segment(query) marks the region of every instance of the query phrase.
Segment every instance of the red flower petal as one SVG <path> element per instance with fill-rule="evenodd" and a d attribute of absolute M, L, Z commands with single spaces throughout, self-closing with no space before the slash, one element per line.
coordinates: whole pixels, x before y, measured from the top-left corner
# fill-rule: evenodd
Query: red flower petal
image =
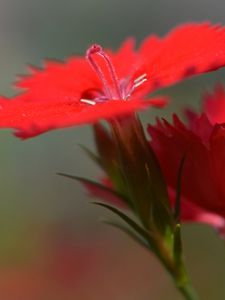
<path fill-rule="evenodd" d="M 204 100 L 203 105 L 203 110 L 207 115 L 212 124 L 221 123 L 225 123 L 225 91 L 223 86 L 221 85 L 217 85 L 213 93 L 206 93 L 203 99 Z"/>
<path fill-rule="evenodd" d="M 73 56 L 69 58 L 64 62 L 60 62 L 48 60 L 45 61 L 43 69 L 41 69 L 30 67 L 31 74 L 23 76 L 16 82 L 16 87 L 26 89 L 25 97 L 26 97 L 28 101 L 45 101 L 50 99 L 54 101 L 61 100 L 59 101 L 68 100 L 73 101 L 75 97 L 84 98 L 83 96 L 85 92 L 93 90 L 102 90 L 102 84 L 97 75 L 88 62 L 84 57 Z M 124 78 L 131 75 L 132 70 L 135 69 L 135 61 L 137 64 L 136 54 L 133 49 L 134 47 L 134 40 L 128 39 L 121 47 L 118 51 L 114 53 L 110 50 L 106 50 L 106 52 L 110 58 L 113 65 L 119 78 Z M 107 75 L 106 67 L 103 60 L 98 59 L 98 63 Z"/>
<path fill-rule="evenodd" d="M 74 103 L 70 100 L 66 101 L 34 101 L 34 102 L 23 99 L 23 95 L 10 101 L 5 99 L 0 99 L 0 127 L 5 128 L 14 128 L 17 130 L 15 135 L 23 139 L 31 137 L 53 129 L 60 128 L 89 123 L 93 123 L 98 121 L 101 119 L 110 119 L 122 114 L 123 115 L 129 114 L 138 110 L 146 108 L 151 105 L 156 106 L 161 106 L 166 103 L 164 98 L 154 98 L 147 101 L 137 100 L 128 101 L 120 100 L 110 100 L 94 105 L 90 105 L 74 99 Z"/>
<path fill-rule="evenodd" d="M 202 24 L 189 24 L 178 27 L 165 37 L 161 39 L 156 36 L 147 38 L 143 43 L 140 50 L 140 54 L 145 58 L 145 64 L 148 69 L 147 74 L 150 79 L 151 83 L 153 89 L 157 87 L 162 87 L 176 83 L 186 77 L 205 72 L 217 69 L 225 65 L 225 28 L 218 25 L 213 26 L 208 23 Z"/>
<path fill-rule="evenodd" d="M 10 101 L 2 99 L 0 103 L 2 107 L 0 111 L 0 127 L 5 128 L 12 127 L 18 130 L 17 135 L 23 138 L 30 137 L 52 129 L 95 122 L 101 119 L 108 119 L 133 112 L 151 105 L 162 106 L 162 102 L 157 100 L 143 101 L 144 96 L 157 87 L 175 83 L 187 76 L 212 70 L 225 65 L 225 33 L 224 28 L 207 24 L 191 24 L 178 27 L 162 40 L 152 35 L 144 41 L 139 51 L 134 51 L 134 41 L 130 39 L 125 42 L 118 52 L 97 50 L 94 45 L 87 53 L 87 59 L 77 56 L 70 58 L 64 63 L 46 60 L 44 70 L 31 67 L 31 74 L 23 77 L 16 86 L 27 90 Z M 95 100 L 92 105 L 82 102 L 82 99 Z M 96 68 L 90 65 L 92 58 L 95 62 Z M 102 48 L 97 45 L 97 49 Z"/>
<path fill-rule="evenodd" d="M 208 24 L 187 24 L 176 28 L 164 38 L 160 38 L 154 35 L 147 38 L 142 44 L 139 51 L 134 51 L 134 39 L 127 40 L 117 53 L 110 50 L 106 51 L 110 58 L 114 66 L 119 79 L 136 78 L 146 72 L 149 84 L 145 84 L 145 93 L 150 91 L 158 87 L 163 87 L 177 82 L 188 76 L 210 71 L 221 67 L 225 65 L 225 31 L 223 27 Z M 46 61 L 43 70 L 31 67 L 32 74 L 24 77 L 16 83 L 18 87 L 27 89 L 28 96 L 30 91 L 32 98 L 28 100 L 45 100 L 49 98 L 56 99 L 62 99 L 63 97 L 72 98 L 82 94 L 86 90 L 96 89 L 101 89 L 101 82 L 91 67 L 84 58 L 75 56 L 68 59 L 65 63 L 53 61 Z M 98 62 L 103 70 L 105 66 L 100 59 Z"/>

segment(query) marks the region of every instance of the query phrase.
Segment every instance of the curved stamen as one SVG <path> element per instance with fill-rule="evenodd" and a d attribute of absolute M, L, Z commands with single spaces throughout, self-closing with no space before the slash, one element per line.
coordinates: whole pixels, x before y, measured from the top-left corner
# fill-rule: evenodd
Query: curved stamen
<path fill-rule="evenodd" d="M 96 44 L 94 44 L 88 49 L 86 53 L 86 57 L 89 62 L 95 71 L 102 82 L 103 83 L 106 95 L 109 98 L 113 99 L 116 97 L 113 97 L 113 92 L 110 88 L 110 86 L 101 68 L 96 62 L 93 57 L 94 54 L 101 56 L 104 60 L 107 66 L 115 89 L 117 99 L 122 99 L 121 90 L 120 92 L 119 82 L 114 68 L 108 55 L 103 51 L 101 46 Z"/>
<path fill-rule="evenodd" d="M 133 81 L 133 85 L 132 86 L 126 95 L 126 99 L 130 97 L 132 93 L 136 90 L 136 88 L 143 84 L 143 83 L 147 81 L 147 75 L 148 74 L 144 73 Z"/>

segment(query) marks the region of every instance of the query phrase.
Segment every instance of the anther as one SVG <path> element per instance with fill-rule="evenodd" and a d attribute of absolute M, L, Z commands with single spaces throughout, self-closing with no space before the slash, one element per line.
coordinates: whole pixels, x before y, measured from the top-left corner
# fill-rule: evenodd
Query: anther
<path fill-rule="evenodd" d="M 139 86 L 143 84 L 143 83 L 147 81 L 146 74 L 144 74 L 138 78 L 134 80 L 134 86 L 133 86 L 135 90 L 138 86 Z"/>
<path fill-rule="evenodd" d="M 81 102 L 92 105 L 95 105 L 97 103 L 93 100 L 85 99 L 80 99 Z"/>
<path fill-rule="evenodd" d="M 148 74 L 144 73 L 133 81 L 133 84 L 126 96 L 126 99 L 128 99 L 135 90 L 135 89 L 141 85 L 145 82 L 147 81 L 147 75 Z"/>
<path fill-rule="evenodd" d="M 147 78 L 147 74 L 145 73 L 143 74 L 134 80 L 134 83 L 141 81 L 144 81 L 142 80 L 146 81 L 147 80 L 146 76 Z"/>

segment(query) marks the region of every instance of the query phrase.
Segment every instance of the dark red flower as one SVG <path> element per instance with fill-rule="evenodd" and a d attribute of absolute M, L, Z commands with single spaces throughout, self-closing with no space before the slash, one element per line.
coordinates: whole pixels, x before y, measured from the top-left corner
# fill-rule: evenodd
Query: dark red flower
<path fill-rule="evenodd" d="M 100 46 L 94 45 L 87 51 L 86 58 L 76 56 L 70 58 L 64 63 L 53 61 L 46 61 L 43 70 L 31 67 L 31 75 L 25 76 L 17 83 L 17 87 L 25 89 L 25 92 L 11 99 L 1 98 L 0 103 L 0 128 L 15 128 L 17 137 L 26 138 L 31 137 L 52 129 L 88 123 L 93 123 L 101 119 L 110 119 L 116 116 L 127 114 L 154 105 L 160 107 L 165 103 L 165 99 L 158 99 L 144 100 L 145 96 L 157 88 L 173 84 L 188 76 L 217 69 L 225 65 L 225 29 L 217 25 L 213 26 L 207 23 L 203 24 L 188 24 L 177 28 L 162 39 L 155 36 L 148 37 L 141 45 L 139 51 L 135 50 L 133 40 L 129 40 L 122 45 L 121 49 L 117 53 L 110 50 L 103 51 Z"/>
<path fill-rule="evenodd" d="M 182 187 L 183 219 L 197 221 L 204 216 L 205 221 L 209 223 L 216 221 L 204 213 L 210 213 L 220 217 L 214 225 L 221 227 L 225 217 L 225 124 L 225 92 L 222 86 L 218 86 L 213 94 L 206 94 L 204 98 L 204 113 L 199 116 L 196 113 L 188 112 L 189 125 L 186 125 L 179 120 L 177 116 L 174 116 L 172 125 L 164 120 L 159 120 L 155 126 L 149 126 L 148 130 L 152 138 L 151 144 L 155 151 L 159 160 L 169 188 L 173 191 L 176 190 L 178 171 L 182 158 L 185 157 L 182 178 Z M 192 203 L 197 207 L 199 211 L 194 211 Z"/>

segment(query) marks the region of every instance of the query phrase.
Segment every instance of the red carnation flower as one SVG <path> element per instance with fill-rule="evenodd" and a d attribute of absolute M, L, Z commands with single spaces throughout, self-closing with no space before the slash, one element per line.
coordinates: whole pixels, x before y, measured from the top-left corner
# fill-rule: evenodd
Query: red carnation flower
<path fill-rule="evenodd" d="M 182 208 L 183 219 L 191 221 L 198 221 L 203 218 L 204 222 L 212 223 L 216 227 L 224 227 L 225 209 L 225 145 L 225 89 L 221 86 L 217 86 L 213 94 L 206 94 L 204 98 L 204 113 L 199 116 L 195 113 L 188 111 L 187 113 L 190 125 L 186 125 L 180 121 L 175 114 L 172 125 L 164 120 L 159 120 L 155 126 L 149 126 L 148 130 L 152 138 L 151 144 L 159 160 L 169 188 L 174 192 L 176 188 L 178 171 L 182 158 L 185 157 L 182 178 L 182 198 L 183 210 Z M 206 215 L 209 213 L 215 215 Z"/>
<path fill-rule="evenodd" d="M 145 96 L 157 88 L 173 84 L 188 76 L 214 70 L 225 65 L 225 32 L 223 27 L 206 24 L 190 24 L 179 27 L 162 39 L 155 36 L 148 37 L 141 45 L 138 51 L 134 49 L 134 44 L 133 40 L 126 41 L 117 53 L 110 50 L 104 51 L 99 45 L 94 45 L 87 50 L 86 58 L 76 56 L 70 58 L 64 63 L 53 61 L 46 61 L 44 70 L 31 67 L 31 75 L 25 76 L 17 83 L 17 87 L 25 89 L 25 92 L 11 99 L 1 98 L 0 103 L 0 128 L 15 128 L 17 137 L 26 138 L 34 136 L 49 130 L 59 128 L 87 123 L 93 123 L 101 119 L 110 119 L 121 115 L 128 114 L 152 105 L 160 107 L 164 104 L 165 100 L 155 98 L 147 101 Z"/>

